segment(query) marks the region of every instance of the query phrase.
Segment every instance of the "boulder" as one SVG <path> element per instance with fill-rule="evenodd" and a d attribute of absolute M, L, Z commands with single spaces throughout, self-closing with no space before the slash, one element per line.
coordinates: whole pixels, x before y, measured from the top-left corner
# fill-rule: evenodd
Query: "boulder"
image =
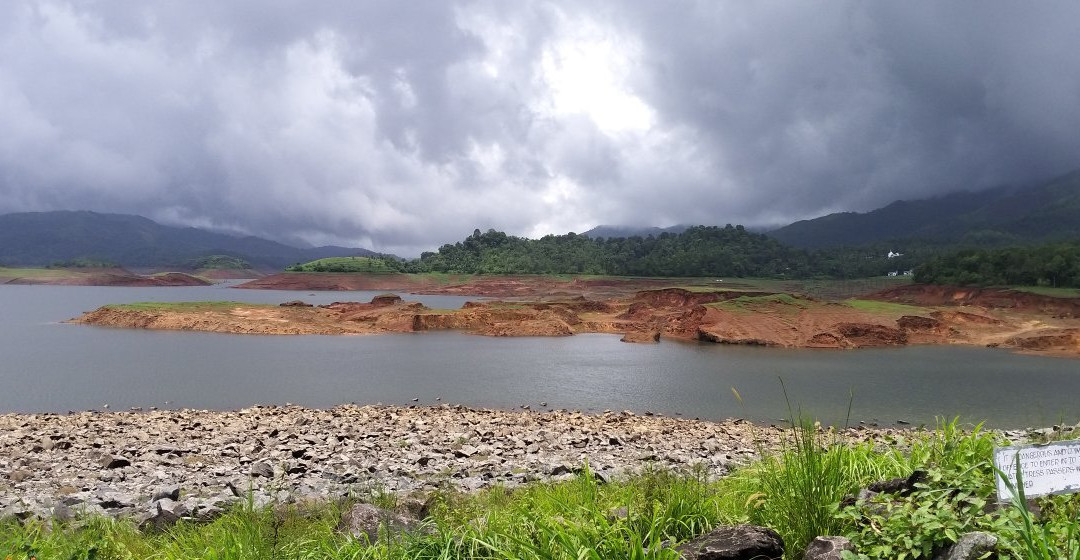
<path fill-rule="evenodd" d="M 842 560 L 842 551 L 848 551 L 855 552 L 855 548 L 851 541 L 845 537 L 835 536 L 818 536 L 807 547 L 803 556 L 803 560 Z"/>
<path fill-rule="evenodd" d="M 106 469 L 113 469 L 125 467 L 131 465 L 131 461 L 123 456 L 117 455 L 106 455 L 99 460 L 99 464 Z"/>
<path fill-rule="evenodd" d="M 169 499 L 173 501 L 179 500 L 180 488 L 178 485 L 172 485 L 157 488 L 152 495 L 151 501 L 156 502 L 163 499 Z"/>
<path fill-rule="evenodd" d="M 659 341 L 661 334 L 659 331 L 632 331 L 627 333 L 620 339 L 622 342 L 635 343 L 655 343 Z"/>
<path fill-rule="evenodd" d="M 273 478 L 274 474 L 274 467 L 267 462 L 263 461 L 252 464 L 250 471 L 250 475 L 254 477 L 260 476 L 267 478 Z"/>
<path fill-rule="evenodd" d="M 374 543 L 378 540 L 381 528 L 384 535 L 390 537 L 403 533 L 416 531 L 421 523 L 414 517 L 374 506 L 370 504 L 356 504 L 343 514 L 336 530 L 342 533 L 348 534 L 356 538 L 366 537 L 369 543 Z"/>
<path fill-rule="evenodd" d="M 974 560 L 985 557 L 996 550 L 997 537 L 989 533 L 976 531 L 964 534 L 954 543 L 933 556 L 933 560 Z"/>
<path fill-rule="evenodd" d="M 772 529 L 745 524 L 731 527 L 721 527 L 681 545 L 676 549 L 684 560 L 781 560 L 784 553 L 784 544 L 782 538 Z"/>
<path fill-rule="evenodd" d="M 373 297 L 369 303 L 375 306 L 387 306 L 399 304 L 403 301 L 401 297 L 395 294 L 381 294 Z"/>

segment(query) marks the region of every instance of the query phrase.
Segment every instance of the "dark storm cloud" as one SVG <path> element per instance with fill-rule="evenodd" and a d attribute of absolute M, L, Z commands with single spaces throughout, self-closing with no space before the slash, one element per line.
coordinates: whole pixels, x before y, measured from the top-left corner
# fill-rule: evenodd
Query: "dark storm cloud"
<path fill-rule="evenodd" d="M 0 212 L 73 208 L 138 213 L 165 221 L 317 243 L 347 243 L 412 254 L 490 226 L 526 236 L 585 229 L 599 223 L 777 223 L 843 209 L 866 210 L 898 199 L 1037 180 L 1080 166 L 1080 65 L 1074 59 L 1080 45 L 1073 28 L 1080 9 L 1075 3 L 961 3 L 529 2 L 460 2 L 114 1 L 14 0 L 0 7 Z"/>

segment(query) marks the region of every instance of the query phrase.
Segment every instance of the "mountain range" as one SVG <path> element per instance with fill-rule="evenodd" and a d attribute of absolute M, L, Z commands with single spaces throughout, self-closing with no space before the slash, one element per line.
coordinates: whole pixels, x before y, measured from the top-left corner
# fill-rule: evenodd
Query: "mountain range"
<path fill-rule="evenodd" d="M 864 245 L 884 241 L 916 241 L 928 244 L 978 246 L 999 246 L 1080 238 L 1080 169 L 1028 188 L 1003 187 L 977 192 L 960 192 L 923 200 L 898 201 L 876 210 L 864 213 L 843 212 L 794 223 L 766 233 L 783 243 L 802 248 L 821 248 Z"/>
<path fill-rule="evenodd" d="M 930 246 L 1002 246 L 1061 240 L 1080 240 L 1080 169 L 1028 188 L 1003 187 L 977 192 L 959 192 L 924 200 L 898 201 L 867 213 L 843 212 L 797 222 L 765 233 L 787 245 L 804 248 L 856 247 L 895 241 Z M 77 211 L 0 214 L 0 265 L 39 266 L 82 259 L 134 267 L 183 269 L 196 259 L 213 255 L 225 255 L 243 258 L 255 268 L 280 269 L 293 264 L 328 257 L 376 255 L 368 249 L 331 246 L 302 248 L 252 236 L 240 237 L 189 227 L 169 227 L 140 216 Z M 683 233 L 689 226 L 653 227 L 604 225 L 580 234 L 592 238 L 644 237 Z"/>
<path fill-rule="evenodd" d="M 130 267 L 160 267 L 183 268 L 193 260 L 212 255 L 227 255 L 243 258 L 255 268 L 279 269 L 292 264 L 327 257 L 354 256 L 369 256 L 377 254 L 367 249 L 331 246 L 300 248 L 253 236 L 240 237 L 189 227 L 174 227 L 162 225 L 141 216 L 80 211 L 52 211 L 0 215 L 0 265 L 41 266 L 80 259 L 112 263 Z"/>

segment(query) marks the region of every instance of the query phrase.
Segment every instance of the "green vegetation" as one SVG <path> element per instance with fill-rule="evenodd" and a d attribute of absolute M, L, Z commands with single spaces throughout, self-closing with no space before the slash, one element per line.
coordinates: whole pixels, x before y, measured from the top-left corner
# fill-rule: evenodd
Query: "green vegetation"
<path fill-rule="evenodd" d="M 346 504 L 279 505 L 257 508 L 248 503 L 207 524 L 183 523 L 165 532 L 140 532 L 129 522 L 97 518 L 72 522 L 0 521 L 0 557 L 84 559 L 278 558 L 379 559 L 608 559 L 676 558 L 674 551 L 662 544 L 683 542 L 719 524 L 750 522 L 776 529 L 786 541 L 789 559 L 801 558 L 802 549 L 815 535 L 836 534 L 851 538 L 861 553 L 848 558 L 929 558 L 934 551 L 955 542 L 965 531 L 982 530 L 998 536 L 1000 557 L 1035 558 L 1076 558 L 1079 496 L 1067 495 L 1037 498 L 1040 516 L 1031 516 L 1020 501 L 1007 508 L 989 507 L 995 491 L 991 453 L 1001 436 L 942 422 L 933 432 L 917 432 L 878 442 L 849 443 L 832 430 L 822 430 L 803 420 L 790 429 L 784 449 L 719 480 L 709 480 L 698 470 L 675 472 L 652 469 L 626 481 L 605 483 L 585 470 L 570 482 L 533 485 L 512 491 L 499 487 L 475 494 L 444 492 L 436 495 L 427 530 L 404 535 L 381 535 L 375 544 L 341 535 L 333 530 Z M 870 483 L 918 473 L 922 475 L 905 491 L 883 492 L 857 501 L 849 498 Z M 381 506 L 394 507 L 395 496 L 377 493 L 366 497 Z"/>
<path fill-rule="evenodd" d="M 228 310 L 240 307 L 249 308 L 267 308 L 275 306 L 265 304 L 257 304 L 233 301 L 195 301 L 193 302 L 137 302 L 122 304 L 116 304 L 105 306 L 110 309 L 148 311 L 175 312 L 218 311 Z"/>
<path fill-rule="evenodd" d="M 317 272 L 381 274 L 398 272 L 402 267 L 396 258 L 389 257 L 334 257 L 320 259 L 288 267 L 285 271 L 294 272 Z"/>
<path fill-rule="evenodd" d="M 747 295 L 719 302 L 707 304 L 707 306 L 730 311 L 749 313 L 762 306 L 766 306 L 773 310 L 782 309 L 785 305 L 793 312 L 808 308 L 814 303 L 809 300 L 792 294 L 782 293 L 756 296 Z"/>
<path fill-rule="evenodd" d="M 658 236 L 596 239 L 572 233 L 558 236 L 550 235 L 537 239 L 515 237 L 494 230 L 476 231 L 462 242 L 444 245 L 436 252 L 426 252 L 418 259 L 407 261 L 390 258 L 377 259 L 395 271 L 412 273 L 594 275 L 612 276 L 730 278 L 754 277 L 783 279 L 883 277 L 888 273 L 910 269 L 917 261 L 914 256 L 887 257 L 889 250 L 886 246 L 855 249 L 846 248 L 812 251 L 790 248 L 765 235 L 751 232 L 740 226 L 704 226 L 691 227 L 680 233 L 662 233 Z"/>
<path fill-rule="evenodd" d="M 77 258 L 68 260 L 56 261 L 50 264 L 48 268 L 85 268 L 89 269 L 100 268 L 114 268 L 119 267 L 118 263 L 105 259 Z"/>
<path fill-rule="evenodd" d="M 187 268 L 194 269 L 217 269 L 244 270 L 252 268 L 251 264 L 246 260 L 240 257 L 229 255 L 209 255 L 192 259 L 186 262 Z"/>
<path fill-rule="evenodd" d="M 847 305 L 857 310 L 875 313 L 917 314 L 925 312 L 925 308 L 903 304 L 873 300 L 850 299 L 843 302 Z"/>
<path fill-rule="evenodd" d="M 970 285 L 1011 285 L 1080 288 L 1080 242 L 1051 244 L 1031 247 L 1019 247 L 985 250 L 965 250 L 932 258 L 915 269 L 915 281 L 922 283 Z"/>
<path fill-rule="evenodd" d="M 11 278 L 61 278 L 77 276 L 78 272 L 62 269 L 36 268 L 12 268 L 0 267 L 0 277 Z"/>

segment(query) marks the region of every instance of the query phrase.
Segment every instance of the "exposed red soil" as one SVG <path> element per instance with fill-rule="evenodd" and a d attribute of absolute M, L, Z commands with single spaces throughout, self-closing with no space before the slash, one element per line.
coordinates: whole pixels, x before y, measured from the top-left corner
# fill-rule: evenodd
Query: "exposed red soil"
<path fill-rule="evenodd" d="M 912 284 L 892 288 L 870 295 L 871 299 L 896 302 L 924 306 L 969 306 L 990 309 L 1002 309 L 1020 312 L 1032 312 L 1051 315 L 1061 318 L 1073 318 L 1080 317 L 1080 298 L 1061 298 L 1008 289 Z"/>
<path fill-rule="evenodd" d="M 1002 347 L 1080 357 L 1080 320 L 1043 313 L 1040 309 L 1061 310 L 1050 302 L 991 308 L 949 305 L 921 306 L 923 313 L 860 310 L 840 302 L 825 302 L 799 296 L 774 297 L 768 292 L 706 291 L 664 288 L 600 300 L 579 296 L 528 301 L 471 301 L 458 310 L 432 310 L 417 302 L 407 302 L 395 295 L 378 296 L 368 303 L 342 302 L 313 308 L 294 301 L 282 306 L 238 306 L 234 309 L 148 311 L 109 306 L 79 317 L 75 322 L 128 327 L 275 334 L 370 334 L 457 330 L 486 336 L 567 336 L 579 333 L 621 334 L 626 342 L 654 342 L 663 337 L 728 344 L 843 349 L 914 344 L 965 344 Z M 498 285 L 520 294 L 515 279 L 494 279 L 485 286 Z M 932 292 L 940 300 L 956 301 L 945 292 Z M 989 301 L 998 301 L 1003 295 L 997 294 Z"/>

